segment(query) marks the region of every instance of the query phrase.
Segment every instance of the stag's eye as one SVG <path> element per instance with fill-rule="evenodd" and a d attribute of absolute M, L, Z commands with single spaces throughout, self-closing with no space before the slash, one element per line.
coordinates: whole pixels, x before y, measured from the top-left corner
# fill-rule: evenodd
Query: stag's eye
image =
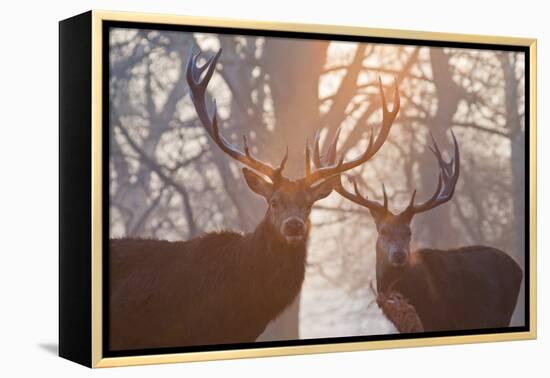
<path fill-rule="evenodd" d="M 270 201 L 270 204 L 271 208 L 275 209 L 276 208 L 278 207 L 278 202 L 274 199 Z"/>

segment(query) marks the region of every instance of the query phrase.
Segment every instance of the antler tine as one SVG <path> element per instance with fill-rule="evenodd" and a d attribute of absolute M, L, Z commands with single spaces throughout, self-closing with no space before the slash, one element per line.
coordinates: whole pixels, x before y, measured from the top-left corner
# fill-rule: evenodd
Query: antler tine
<path fill-rule="evenodd" d="M 314 141 L 314 165 L 317 167 L 321 167 L 324 162 L 321 161 L 319 143 L 320 145 L 320 130 L 317 130 L 315 134 Z M 332 164 L 332 162 L 327 162 L 328 164 Z"/>
<path fill-rule="evenodd" d="M 411 218 L 415 214 L 427 211 L 449 201 L 452 197 L 459 177 L 460 156 L 457 139 L 451 130 L 454 146 L 454 153 L 449 162 L 445 161 L 433 135 L 431 135 L 433 146 L 429 146 L 429 148 L 437 159 L 439 166 L 438 184 L 434 193 L 428 200 L 421 204 L 415 205 L 414 202 L 416 191 L 414 192 L 409 205 L 403 213 Z"/>
<path fill-rule="evenodd" d="M 289 150 L 287 145 L 285 154 L 281 162 L 278 167 L 274 170 L 275 176 L 276 177 L 281 175 L 286 165 L 288 158 L 288 156 Z"/>
<path fill-rule="evenodd" d="M 311 171 L 311 156 L 310 158 L 311 153 L 309 145 L 309 141 L 310 140 L 306 139 L 305 154 L 305 174 L 306 176 L 310 175 Z"/>
<path fill-rule="evenodd" d="M 186 68 L 186 77 L 190 90 L 191 97 L 197 111 L 199 118 L 209 134 L 213 137 L 213 124 L 217 116 L 215 106 L 214 107 L 214 111 L 213 118 L 211 119 L 206 109 L 205 98 L 205 93 L 207 85 L 212 75 L 220 55 L 221 55 L 221 48 L 217 54 L 212 57 L 202 66 L 197 66 L 197 61 L 201 54 L 201 51 L 195 52 L 192 49 L 190 55 L 191 55 Z M 200 78 L 205 70 L 208 70 L 202 82 Z M 202 104 L 202 106 L 197 106 L 198 104 Z"/>
<path fill-rule="evenodd" d="M 313 156 L 313 161 L 316 169 L 305 176 L 304 181 L 306 185 L 311 185 L 320 180 L 327 178 L 336 174 L 337 170 L 343 163 L 344 155 L 341 155 L 340 159 L 336 163 L 336 148 L 337 142 L 340 132 L 339 128 L 329 146 L 329 150 L 326 156 L 321 156 L 320 149 L 320 133 L 318 129 L 315 135 L 315 137 Z"/>
<path fill-rule="evenodd" d="M 337 143 L 340 135 L 341 129 L 339 126 L 332 141 L 328 148 L 327 153 L 327 161 L 331 164 L 335 164 L 337 155 Z"/>
<path fill-rule="evenodd" d="M 256 171 L 263 174 L 273 180 L 283 171 L 288 155 L 288 150 L 279 169 L 275 169 L 268 164 L 255 159 L 251 154 L 247 141 L 246 136 L 243 135 L 244 153 L 226 139 L 220 134 L 218 126 L 217 109 L 215 99 L 213 102 L 213 113 L 212 117 L 209 116 L 206 105 L 206 92 L 207 86 L 214 72 L 217 63 L 222 51 L 221 47 L 216 54 L 207 60 L 205 64 L 200 66 L 196 63 L 201 54 L 200 50 L 195 53 L 191 50 L 191 56 L 187 64 L 186 71 L 186 79 L 190 89 L 191 98 L 198 116 L 202 124 L 210 136 L 222 151 L 234 159 Z M 201 77 L 206 70 L 206 72 L 201 80 Z"/>
<path fill-rule="evenodd" d="M 243 134 L 242 137 L 243 141 L 243 145 L 244 151 L 246 156 L 251 157 L 250 149 L 249 148 L 247 136 Z"/>
<path fill-rule="evenodd" d="M 327 159 L 318 159 L 319 150 L 318 145 L 318 136 L 316 140 L 316 147 L 314 161 L 318 169 L 306 177 L 306 182 L 311 184 L 315 182 L 333 175 L 339 174 L 352 169 L 368 161 L 375 155 L 385 142 L 389 134 L 392 125 L 400 109 L 400 97 L 398 89 L 397 79 L 395 79 L 394 86 L 394 94 L 393 107 L 391 111 L 388 108 L 381 78 L 379 78 L 379 86 L 381 94 L 382 111 L 383 113 L 382 125 L 378 134 L 375 139 L 372 129 L 367 147 L 363 153 L 354 159 L 347 162 L 343 161 L 345 153 L 342 153 L 339 164 L 335 164 L 336 158 L 336 147 L 340 131 L 338 130 L 329 146 L 327 153 Z"/>
<path fill-rule="evenodd" d="M 386 209 L 388 209 L 388 198 L 387 193 L 385 187 L 385 186 L 382 182 L 383 196 L 383 207 Z"/>

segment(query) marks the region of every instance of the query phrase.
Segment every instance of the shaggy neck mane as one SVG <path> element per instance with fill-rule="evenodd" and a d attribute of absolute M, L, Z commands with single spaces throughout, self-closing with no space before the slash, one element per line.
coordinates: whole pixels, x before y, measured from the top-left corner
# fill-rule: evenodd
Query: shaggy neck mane
<path fill-rule="evenodd" d="M 379 248 L 377 242 L 376 247 L 376 272 L 377 290 L 381 293 L 386 293 L 401 286 L 402 281 L 410 279 L 413 275 L 415 277 L 414 282 L 421 282 L 426 281 L 429 274 L 425 271 L 425 267 L 421 263 L 420 257 L 416 252 L 412 252 L 408 262 L 403 267 L 393 267 L 388 261 L 384 251 Z"/>
<path fill-rule="evenodd" d="M 247 257 L 255 269 L 260 269 L 265 268 L 268 274 L 270 272 L 282 274 L 279 270 L 283 268 L 287 275 L 293 272 L 294 268 L 298 268 L 298 270 L 305 270 L 306 257 L 307 253 L 307 242 L 309 235 L 309 230 L 307 231 L 303 241 L 295 244 L 289 244 L 284 239 L 265 217 L 258 225 L 254 231 L 244 236 L 244 241 L 248 246 L 247 251 L 248 255 Z"/>
<path fill-rule="evenodd" d="M 295 244 L 288 244 L 274 227 L 264 218 L 252 233 L 244 235 L 243 246 L 241 253 L 245 254 L 244 259 L 249 277 L 248 284 L 255 286 L 254 290 L 246 291 L 257 298 L 254 298 L 273 316 L 272 312 L 280 313 L 295 299 L 301 288 L 304 279 L 307 254 L 307 245 L 308 231 L 302 242 Z"/>
<path fill-rule="evenodd" d="M 384 252 L 379 248 L 378 241 L 376 243 L 376 277 L 377 289 L 378 293 L 385 293 L 388 289 L 388 283 L 387 285 L 388 277 L 388 273 L 387 270 L 391 269 L 387 262 L 387 259 Z"/>

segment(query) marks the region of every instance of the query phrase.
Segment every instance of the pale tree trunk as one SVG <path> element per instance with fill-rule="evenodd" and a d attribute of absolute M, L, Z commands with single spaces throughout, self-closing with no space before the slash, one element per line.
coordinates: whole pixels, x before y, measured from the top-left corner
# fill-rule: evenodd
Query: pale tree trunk
<path fill-rule="evenodd" d="M 275 118 L 275 134 L 278 139 L 278 150 L 283 151 L 284 145 L 289 147 L 289 164 L 285 174 L 297 178 L 304 174 L 305 161 L 304 156 L 305 142 L 307 138 L 311 139 L 319 125 L 319 114 L 318 97 L 319 78 L 325 62 L 328 43 L 323 41 L 311 42 L 306 45 L 297 41 L 280 39 L 267 39 L 263 67 L 269 76 L 269 84 L 274 104 Z M 293 339 L 299 339 L 299 326 L 300 294 L 291 306 L 286 309 L 280 316 L 270 323 L 263 334 L 259 337 L 258 341 Z"/>

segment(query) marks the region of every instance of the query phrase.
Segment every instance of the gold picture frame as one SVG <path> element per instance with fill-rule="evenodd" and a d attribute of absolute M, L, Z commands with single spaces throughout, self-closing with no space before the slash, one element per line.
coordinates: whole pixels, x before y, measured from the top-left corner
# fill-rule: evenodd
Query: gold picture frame
<path fill-rule="evenodd" d="M 537 43 L 536 39 L 413 31 L 344 26 L 265 22 L 153 14 L 118 12 L 94 10 L 85 14 L 89 27 L 90 45 L 91 101 L 90 105 L 91 155 L 90 179 L 91 187 L 90 213 L 91 219 L 89 265 L 90 288 L 89 299 L 90 318 L 89 331 L 90 349 L 80 353 L 89 354 L 89 360 L 72 357 L 71 351 L 64 352 L 63 342 L 60 342 L 60 355 L 92 367 L 106 367 L 196 361 L 335 352 L 455 344 L 535 339 L 537 334 L 536 279 L 536 126 L 537 119 L 536 58 Z M 103 108 L 105 103 L 103 83 L 104 47 L 104 23 L 112 21 L 146 24 L 181 25 L 247 29 L 258 31 L 277 31 L 385 38 L 395 38 L 414 41 L 433 41 L 478 44 L 492 44 L 527 48 L 529 56 L 529 75 L 525 80 L 529 82 L 529 108 L 525 111 L 529 126 L 529 203 L 525 205 L 530 209 L 528 241 L 530 248 L 528 252 L 529 270 L 529 292 L 525 294 L 529 299 L 529 329 L 525 331 L 501 333 L 402 339 L 270 347 L 178 353 L 113 357 L 105 357 L 103 353 L 103 266 L 102 248 L 105 229 L 103 216 L 104 184 L 103 167 L 104 119 Z M 60 315 L 60 322 L 65 322 L 72 314 L 64 315 Z M 63 337 L 70 338 L 70 330 L 66 330 Z M 60 308 L 67 309 L 62 302 Z"/>

